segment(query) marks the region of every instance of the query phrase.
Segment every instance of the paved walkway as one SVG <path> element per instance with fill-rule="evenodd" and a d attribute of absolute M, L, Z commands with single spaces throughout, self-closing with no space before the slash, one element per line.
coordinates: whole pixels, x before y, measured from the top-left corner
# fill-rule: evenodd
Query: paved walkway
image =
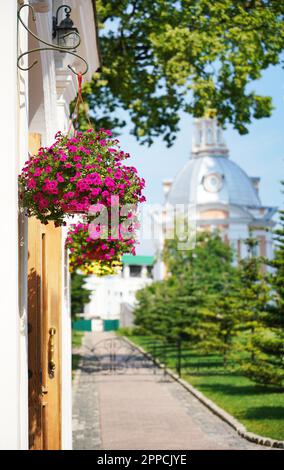
<path fill-rule="evenodd" d="M 199 449 L 204 450 L 263 449 L 263 447 L 247 442 L 235 433 L 233 429 L 213 414 L 180 385 L 167 376 L 136 350 L 111 333 L 86 333 L 82 350 L 83 359 L 75 380 L 73 398 L 73 433 L 74 449 L 87 450 L 99 449 L 108 450 L 156 450 L 160 449 L 187 450 Z"/>

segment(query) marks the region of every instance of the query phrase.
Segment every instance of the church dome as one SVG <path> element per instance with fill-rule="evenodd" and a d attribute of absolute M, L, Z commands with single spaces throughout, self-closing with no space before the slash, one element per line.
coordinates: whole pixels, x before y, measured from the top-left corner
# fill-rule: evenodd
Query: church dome
<path fill-rule="evenodd" d="M 258 207 L 261 205 L 259 197 L 254 187 L 252 182 L 245 172 L 237 165 L 225 157 L 209 157 L 191 158 L 175 179 L 169 192 L 168 198 L 168 202 L 173 205 L 180 204 L 196 204 L 219 203 L 227 205 L 236 205 L 252 207 Z"/>
<path fill-rule="evenodd" d="M 192 151 L 192 155 L 190 159 L 174 180 L 168 194 L 167 200 L 171 205 L 182 204 L 186 205 L 191 204 L 198 205 L 220 203 L 218 204 L 243 206 L 250 207 L 261 207 L 261 202 L 253 182 L 256 178 L 250 179 L 246 173 L 236 164 L 228 159 L 228 149 L 225 144 L 220 130 L 215 120 L 209 119 L 198 119 L 195 123 L 195 131 L 197 135 L 193 144 Z"/>

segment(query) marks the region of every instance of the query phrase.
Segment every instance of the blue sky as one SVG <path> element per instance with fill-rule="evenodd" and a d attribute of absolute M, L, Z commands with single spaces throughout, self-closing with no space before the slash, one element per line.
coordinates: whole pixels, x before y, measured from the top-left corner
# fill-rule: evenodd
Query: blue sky
<path fill-rule="evenodd" d="M 284 81 L 283 70 L 279 67 L 272 67 L 263 73 L 263 77 L 259 81 L 252 83 L 251 88 L 260 94 L 272 96 L 275 109 L 271 118 L 267 119 L 256 120 L 249 126 L 249 133 L 244 136 L 240 136 L 237 131 L 228 126 L 223 135 L 230 150 L 230 158 L 243 168 L 251 176 L 257 176 L 261 177 L 260 188 L 260 197 L 264 205 L 283 207 L 284 196 L 280 191 L 280 180 L 284 178 L 283 164 L 284 156 Z M 192 139 L 192 124 L 193 120 L 190 115 L 182 115 L 179 134 L 173 147 L 168 149 L 162 139 L 158 139 L 150 148 L 139 144 L 134 137 L 129 134 L 129 126 L 124 129 L 120 137 L 122 149 L 131 153 L 131 164 L 137 167 L 139 174 L 145 178 L 147 203 L 163 203 L 162 181 L 167 178 L 173 178 L 189 159 Z M 152 250 L 148 244 L 142 244 L 136 252 L 145 254 Z"/>

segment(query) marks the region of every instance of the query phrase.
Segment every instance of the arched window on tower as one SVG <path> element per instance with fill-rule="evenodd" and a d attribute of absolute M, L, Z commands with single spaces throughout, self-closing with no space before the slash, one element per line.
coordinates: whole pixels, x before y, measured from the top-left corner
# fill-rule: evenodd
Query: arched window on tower
<path fill-rule="evenodd" d="M 258 243 L 252 247 L 252 257 L 258 257 L 260 254 L 259 243 Z"/>
<path fill-rule="evenodd" d="M 218 129 L 217 132 L 217 143 L 220 144 L 222 143 L 222 134 L 220 129 Z"/>
<path fill-rule="evenodd" d="M 209 145 L 213 143 L 213 136 L 212 129 L 209 127 L 207 130 L 207 144 L 209 144 Z"/>
<path fill-rule="evenodd" d="M 202 129 L 199 129 L 197 133 L 197 145 L 198 145 L 200 146 L 202 142 Z"/>

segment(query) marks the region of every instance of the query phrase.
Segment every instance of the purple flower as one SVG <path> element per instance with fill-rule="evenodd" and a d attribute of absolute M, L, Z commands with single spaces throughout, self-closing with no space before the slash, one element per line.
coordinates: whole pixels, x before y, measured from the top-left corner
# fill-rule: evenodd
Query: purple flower
<path fill-rule="evenodd" d="M 81 180 L 77 182 L 76 187 L 77 188 L 79 192 L 84 192 L 90 190 L 90 188 L 88 184 L 83 180 Z"/>
<path fill-rule="evenodd" d="M 51 180 L 46 179 L 45 181 L 42 189 L 43 191 L 48 193 L 49 194 L 56 194 L 58 193 L 58 189 L 57 188 L 58 183 L 57 181 Z"/>
<path fill-rule="evenodd" d="M 60 182 L 64 182 L 64 178 L 63 178 L 61 173 L 58 172 L 57 175 L 57 181 Z"/>
<path fill-rule="evenodd" d="M 115 187 L 115 183 L 113 179 L 108 176 L 106 177 L 104 182 L 107 187 L 109 188 L 113 188 Z"/>
<path fill-rule="evenodd" d="M 34 176 L 40 176 L 43 170 L 41 168 L 37 167 L 34 172 Z"/>
<path fill-rule="evenodd" d="M 101 188 L 94 188 L 91 192 L 91 196 L 94 197 L 95 197 L 100 194 L 101 190 Z"/>
<path fill-rule="evenodd" d="M 44 170 L 47 174 L 48 173 L 52 172 L 52 167 L 49 165 L 45 167 Z"/>
<path fill-rule="evenodd" d="M 114 174 L 114 178 L 117 179 L 118 179 L 122 178 L 123 174 L 121 170 L 117 170 Z"/>
<path fill-rule="evenodd" d="M 28 182 L 28 188 L 30 189 L 34 189 L 36 187 L 36 183 L 34 179 L 30 179 Z"/>

